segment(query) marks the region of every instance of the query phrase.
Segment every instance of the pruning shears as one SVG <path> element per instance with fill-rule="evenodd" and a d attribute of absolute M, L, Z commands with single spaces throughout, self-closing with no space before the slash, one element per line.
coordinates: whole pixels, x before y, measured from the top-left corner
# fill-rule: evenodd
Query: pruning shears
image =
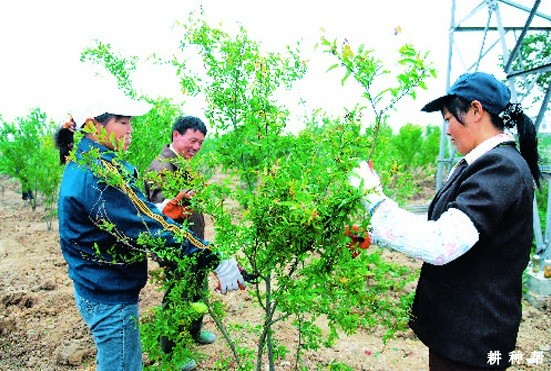
<path fill-rule="evenodd" d="M 244 269 L 242 267 L 238 266 L 238 267 L 243 278 L 246 282 L 255 284 L 258 283 L 258 280 L 260 276 L 257 274 L 252 274 L 248 272 Z"/>

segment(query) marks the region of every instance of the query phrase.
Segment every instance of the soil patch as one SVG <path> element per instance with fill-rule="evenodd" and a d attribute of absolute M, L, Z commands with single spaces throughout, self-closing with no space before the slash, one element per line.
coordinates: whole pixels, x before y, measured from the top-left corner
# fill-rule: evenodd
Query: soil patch
<path fill-rule="evenodd" d="M 22 200 L 18 183 L 5 177 L 0 178 L 0 370 L 94 370 L 95 349 L 89 331 L 77 312 L 74 302 L 72 284 L 68 277 L 66 265 L 59 248 L 57 221 L 48 229 L 46 219 L 47 214 L 40 203 L 36 210 L 32 211 L 27 201 Z M 427 348 L 409 331 L 403 332 L 383 346 L 382 334 L 375 329 L 372 333 L 362 330 L 351 336 L 343 336 L 331 350 L 324 348 L 306 355 L 304 366 L 312 370 L 336 361 L 345 362 L 357 370 L 427 370 Z M 534 352 L 543 352 L 545 364 L 536 366 L 517 366 L 513 370 L 551 370 L 551 308 L 534 308 L 529 302 L 523 302 L 524 316 L 518 337 L 518 350 L 524 354 L 525 360 Z M 243 323 L 258 323 L 260 316 L 245 291 L 228 293 L 224 298 L 228 311 L 228 321 Z M 230 354 L 219 334 L 220 340 L 201 349 L 208 357 L 200 363 L 198 370 L 209 370 L 220 354 Z M 150 282 L 141 293 L 141 312 L 160 304 L 162 293 Z M 284 344 L 291 344 L 297 340 L 293 327 L 282 322 L 277 329 L 278 340 Z M 420 264 L 402 255 L 388 252 L 388 258 L 413 267 Z M 277 370 L 290 370 L 292 363 L 289 359 L 277 364 Z M 207 317 L 205 326 L 217 333 L 213 320 Z M 213 236 L 212 226 L 210 222 L 207 231 L 207 240 Z M 241 339 L 249 343 L 255 339 Z M 151 270 L 157 266 L 152 262 Z"/>

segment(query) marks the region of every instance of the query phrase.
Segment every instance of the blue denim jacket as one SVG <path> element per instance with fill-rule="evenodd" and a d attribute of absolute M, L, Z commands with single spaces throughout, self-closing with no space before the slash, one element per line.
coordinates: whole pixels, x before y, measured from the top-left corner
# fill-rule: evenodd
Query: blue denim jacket
<path fill-rule="evenodd" d="M 76 152 L 77 162 L 72 161 L 66 165 L 61 183 L 58 202 L 59 233 L 62 253 L 68 264 L 69 277 L 73 280 L 77 292 L 83 297 L 97 302 L 130 304 L 138 301 L 139 293 L 147 281 L 147 252 L 157 253 L 170 250 L 179 256 L 191 254 L 207 247 L 208 243 L 198 238 L 191 232 L 159 212 L 155 205 L 149 202 L 136 185 L 136 172 L 133 166 L 118 158 L 116 154 L 104 146 L 87 138 L 83 138 L 79 143 Z M 109 181 L 96 174 L 108 174 Z"/>

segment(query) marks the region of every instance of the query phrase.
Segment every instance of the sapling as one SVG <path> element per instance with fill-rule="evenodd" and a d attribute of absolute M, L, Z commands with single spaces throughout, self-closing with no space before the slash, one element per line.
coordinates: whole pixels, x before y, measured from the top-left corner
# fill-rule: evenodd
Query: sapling
<path fill-rule="evenodd" d="M 345 117 L 329 117 L 320 110 L 305 118 L 304 129 L 294 135 L 284 131 L 290 112 L 276 101 L 275 92 L 289 88 L 304 76 L 308 64 L 301 58 L 299 44 L 281 53 L 264 53 L 241 27 L 234 36 L 210 26 L 200 17 L 191 17 L 182 26 L 181 50 L 171 62 L 175 67 L 184 93 L 204 95 L 207 103 L 205 114 L 213 130 L 209 152 L 202 151 L 203 165 L 223 173 L 219 180 L 205 179 L 206 184 L 197 187 L 194 206 L 213 218 L 215 234 L 213 247 L 222 254 L 237 255 L 240 265 L 259 278 L 247 290 L 255 305 L 251 310 L 261 314 L 261 324 L 242 323 L 242 317 L 232 318 L 225 315 L 222 297 L 210 292 L 202 298 L 231 350 L 230 358 L 218 357 L 217 364 L 221 367 L 244 369 L 275 369 L 277 362 L 291 355 L 294 369 L 302 368 L 302 356 L 308 351 L 332 345 L 340 335 L 378 326 L 388 329 L 383 339 L 389 339 L 397 330 L 405 328 L 411 296 L 404 289 L 404 285 L 415 278 L 415 273 L 384 260 L 380 251 L 374 247 L 356 255 L 349 252 L 345 227 L 355 224 L 365 229 L 370 225 L 360 202 L 361 194 L 348 185 L 349 171 L 361 160 L 374 157 L 380 165 L 392 163 L 378 139 L 381 131 L 386 130 L 386 112 L 404 96 L 413 95 L 432 71 L 412 47 L 402 49 L 402 71 L 396 76 L 397 86 L 378 91 L 368 90 L 382 73 L 384 67 L 365 47 L 338 49 L 338 42 L 321 41 L 337 59 L 336 68 L 345 67 L 345 73 L 366 88 L 365 98 L 375 114 L 374 124 L 366 126 L 361 119 L 364 108 L 357 104 Z M 144 347 L 155 362 L 155 332 L 157 324 L 165 331 L 170 321 L 159 322 L 159 311 L 154 310 L 142 327 L 150 332 Z M 284 322 L 294 325 L 298 334 L 293 344 L 281 343 L 277 325 Z M 164 177 L 165 187 L 174 191 L 185 185 L 176 173 L 174 178 Z M 196 55 L 202 63 L 191 63 L 183 56 Z M 182 308 L 173 308 L 173 314 L 177 315 Z M 247 341 L 252 335 L 257 337 L 252 343 Z"/>

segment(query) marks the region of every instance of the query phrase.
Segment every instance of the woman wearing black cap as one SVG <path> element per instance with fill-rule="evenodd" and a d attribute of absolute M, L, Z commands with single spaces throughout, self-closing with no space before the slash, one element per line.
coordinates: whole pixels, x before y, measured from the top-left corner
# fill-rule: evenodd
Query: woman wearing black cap
<path fill-rule="evenodd" d="M 431 370 L 472 370 L 489 368 L 506 369 L 515 358 L 515 344 L 521 318 L 522 274 L 528 262 L 533 237 L 532 222 L 534 184 L 539 187 L 541 175 L 539 168 L 535 126 L 518 105 L 510 103 L 510 90 L 490 74 L 478 72 L 462 75 L 449 90 L 447 94 L 425 105 L 422 110 L 427 112 L 440 111 L 447 124 L 447 133 L 458 152 L 464 156 L 452 170 L 447 180 L 437 192 L 428 209 L 428 220 L 401 209 L 383 193 L 378 176 L 365 161 L 352 172 L 350 184 L 364 190 L 363 203 L 371 215 L 372 239 L 381 246 L 388 247 L 423 261 L 409 325 L 418 337 L 429 349 L 429 366 Z M 520 153 L 516 147 L 514 138 L 505 132 L 505 128 L 517 128 Z"/>

